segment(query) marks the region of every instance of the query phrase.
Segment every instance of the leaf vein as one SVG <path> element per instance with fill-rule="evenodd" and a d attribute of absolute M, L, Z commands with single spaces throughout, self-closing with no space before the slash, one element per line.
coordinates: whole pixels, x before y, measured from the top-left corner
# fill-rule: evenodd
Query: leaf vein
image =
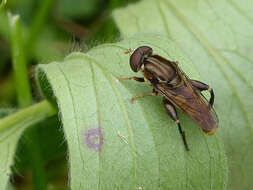
<path fill-rule="evenodd" d="M 89 63 L 90 69 L 91 69 L 92 77 L 93 86 L 96 102 L 96 106 L 98 122 L 98 126 L 101 130 L 101 117 L 99 107 L 99 101 L 98 96 L 99 98 L 98 94 L 95 80 L 95 76 L 94 69 L 91 63 Z M 99 162 L 99 173 L 98 177 L 99 175 L 98 184 L 98 189 L 101 189 L 101 174 L 102 162 L 101 153 L 99 150 L 98 154 L 99 160 L 98 158 Z"/>
<path fill-rule="evenodd" d="M 85 169 L 84 165 L 85 161 L 81 152 L 82 152 L 81 149 L 82 151 L 80 143 L 81 142 L 79 133 L 78 132 L 78 128 L 77 117 L 76 119 L 77 113 L 76 108 L 74 103 L 74 99 L 71 87 L 70 88 L 70 83 L 67 77 L 62 69 L 60 64 L 57 64 L 57 66 L 59 69 L 59 70 L 62 74 L 64 78 L 67 83 L 67 88 L 69 89 L 68 91 L 71 98 L 71 103 L 75 117 L 73 118 L 75 125 L 76 136 L 78 140 L 78 144 L 79 152 L 78 150 L 81 159 L 82 161 L 82 167 L 84 171 Z"/>

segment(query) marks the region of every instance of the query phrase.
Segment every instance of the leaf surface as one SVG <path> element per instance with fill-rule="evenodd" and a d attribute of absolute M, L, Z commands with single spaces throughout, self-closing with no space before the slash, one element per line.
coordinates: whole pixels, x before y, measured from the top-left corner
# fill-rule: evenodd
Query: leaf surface
<path fill-rule="evenodd" d="M 229 189 L 252 189 L 253 185 L 253 136 L 252 132 L 253 122 L 253 77 L 252 73 L 253 69 L 253 36 L 251 31 L 253 31 L 253 6 L 252 1 L 248 0 L 237 1 L 233 0 L 215 0 L 201 1 L 195 0 L 191 1 L 183 0 L 176 1 L 168 0 L 145 0 L 114 12 L 114 17 L 122 35 L 127 36 L 141 32 L 150 32 L 163 34 L 171 38 L 185 53 L 190 58 L 204 80 L 207 83 L 213 88 L 216 96 L 215 103 L 215 107 L 219 116 L 220 124 L 219 132 L 224 142 L 229 164 Z"/>
<path fill-rule="evenodd" d="M 104 189 L 134 189 L 143 189 L 147 190 L 160 189 L 195 189 L 225 189 L 226 185 L 227 168 L 226 159 L 221 141 L 217 135 L 207 136 L 188 118 L 179 112 L 179 116 L 184 129 L 187 135 L 187 139 L 191 150 L 189 153 L 185 151 L 181 137 L 176 126 L 165 112 L 160 97 L 149 97 L 143 98 L 131 104 L 130 98 L 141 93 L 146 93 L 152 90 L 148 85 L 138 83 L 134 81 L 118 81 L 116 77 L 125 77 L 137 75 L 142 76 L 132 72 L 129 65 L 129 54 L 124 54 L 129 48 L 134 49 L 142 45 L 150 45 L 155 52 L 171 60 L 179 60 L 181 67 L 191 78 L 199 79 L 199 75 L 195 67 L 167 37 L 156 35 L 142 34 L 115 44 L 105 44 L 94 48 L 86 53 L 74 53 L 70 55 L 62 62 L 56 62 L 46 65 L 40 65 L 37 70 L 37 76 L 42 87 L 42 92 L 52 88 L 58 104 L 69 151 L 71 189 Z"/>

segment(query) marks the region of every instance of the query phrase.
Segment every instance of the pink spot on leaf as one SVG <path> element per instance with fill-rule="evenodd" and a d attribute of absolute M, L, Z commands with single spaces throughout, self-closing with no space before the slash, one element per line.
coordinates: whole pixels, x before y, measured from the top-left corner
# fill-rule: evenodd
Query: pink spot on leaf
<path fill-rule="evenodd" d="M 100 152 L 103 144 L 103 136 L 102 132 L 100 128 L 90 128 L 92 129 L 87 129 L 84 134 L 84 139 L 85 143 L 88 147 L 89 148 L 95 150 L 93 151 L 97 151 Z"/>

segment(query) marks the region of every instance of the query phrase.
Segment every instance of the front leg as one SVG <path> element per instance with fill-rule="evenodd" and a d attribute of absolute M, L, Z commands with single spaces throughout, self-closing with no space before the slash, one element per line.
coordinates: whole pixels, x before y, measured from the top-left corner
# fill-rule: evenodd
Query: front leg
<path fill-rule="evenodd" d="M 213 89 L 209 87 L 210 86 L 206 84 L 196 80 L 190 80 L 191 84 L 196 88 L 201 91 L 206 90 L 210 93 L 211 96 L 209 102 L 209 104 L 212 108 L 214 101 L 214 94 Z"/>
<path fill-rule="evenodd" d="M 138 95 L 132 98 L 130 99 L 132 100 L 130 100 L 132 104 L 136 99 L 147 96 L 157 96 L 158 94 L 157 90 L 156 92 L 155 89 L 153 89 L 152 93 L 148 93 L 147 95 L 147 93 Z"/>
<path fill-rule="evenodd" d="M 186 151 L 189 151 L 190 150 L 187 143 L 185 135 L 185 133 L 182 129 L 181 126 L 176 110 L 174 106 L 169 100 L 164 97 L 163 100 L 164 106 L 168 114 L 175 122 L 178 126 L 179 131 L 182 137 L 182 138 Z"/>

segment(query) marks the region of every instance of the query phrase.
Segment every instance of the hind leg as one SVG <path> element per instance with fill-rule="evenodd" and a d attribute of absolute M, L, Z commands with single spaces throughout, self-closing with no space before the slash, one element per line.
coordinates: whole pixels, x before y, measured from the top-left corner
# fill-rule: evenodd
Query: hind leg
<path fill-rule="evenodd" d="M 206 84 L 196 80 L 190 80 L 192 85 L 196 88 L 201 91 L 206 90 L 210 93 L 211 96 L 209 102 L 210 107 L 212 107 L 214 102 L 214 94 L 213 89 L 209 87 L 210 86 Z"/>
<path fill-rule="evenodd" d="M 174 106 L 170 101 L 165 98 L 163 98 L 163 100 L 164 106 L 169 116 L 174 120 L 178 127 L 179 132 L 181 135 L 186 151 L 189 151 L 190 150 L 187 143 L 185 135 L 185 133 L 182 129 L 178 116 L 176 110 Z"/>

